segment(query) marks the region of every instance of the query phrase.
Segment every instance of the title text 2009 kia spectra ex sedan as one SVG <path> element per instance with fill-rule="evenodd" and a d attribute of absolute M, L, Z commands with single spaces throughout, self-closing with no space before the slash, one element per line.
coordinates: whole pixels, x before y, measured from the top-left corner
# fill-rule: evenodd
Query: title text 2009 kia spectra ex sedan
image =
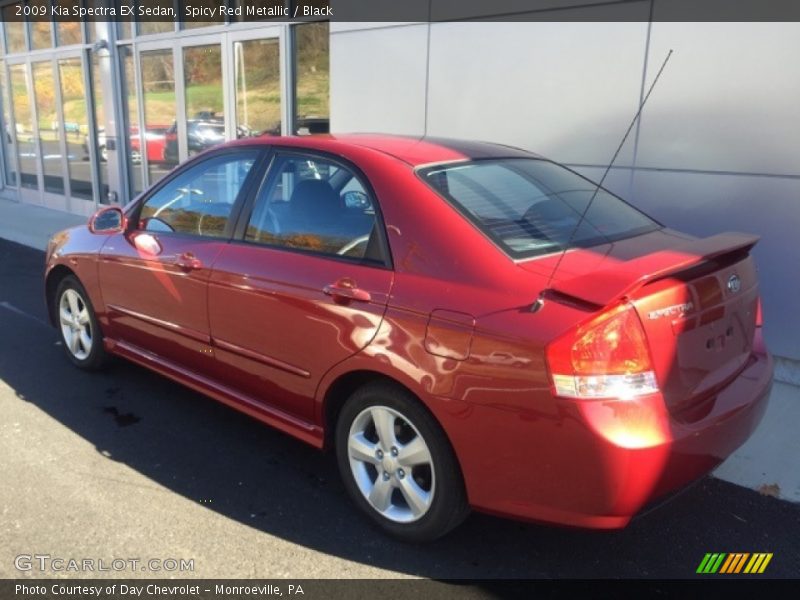
<path fill-rule="evenodd" d="M 521 150 L 493 144 L 384 136 L 250 139 L 215 148 L 181 166 L 123 209 L 104 208 L 85 225 L 53 236 L 47 254 L 46 294 L 53 323 L 61 333 L 67 357 L 79 367 L 95 370 L 116 354 L 165 375 L 318 447 L 334 448 L 347 492 L 362 511 L 387 532 L 407 540 L 432 540 L 459 524 L 471 508 L 500 515 L 591 528 L 622 528 L 644 505 L 706 474 L 747 439 L 762 418 L 771 385 L 772 362 L 763 344 L 756 270 L 750 252 L 758 238 L 734 232 L 698 239 L 672 231 L 565 167 Z"/>

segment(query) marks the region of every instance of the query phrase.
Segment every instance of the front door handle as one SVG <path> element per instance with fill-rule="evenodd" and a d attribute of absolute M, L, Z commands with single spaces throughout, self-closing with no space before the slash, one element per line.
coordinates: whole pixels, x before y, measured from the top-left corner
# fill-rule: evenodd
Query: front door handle
<path fill-rule="evenodd" d="M 371 296 L 368 291 L 358 288 L 355 282 L 349 279 L 342 279 L 333 284 L 327 285 L 323 288 L 323 292 L 327 295 L 331 296 L 335 301 L 350 301 L 371 302 Z"/>
<path fill-rule="evenodd" d="M 176 257 L 175 264 L 182 269 L 187 270 L 195 270 L 203 268 L 203 262 L 191 252 L 184 252 Z"/>

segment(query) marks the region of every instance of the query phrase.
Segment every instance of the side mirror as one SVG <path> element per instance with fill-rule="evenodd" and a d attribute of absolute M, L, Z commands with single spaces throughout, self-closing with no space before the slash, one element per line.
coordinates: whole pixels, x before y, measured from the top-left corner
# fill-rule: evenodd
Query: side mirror
<path fill-rule="evenodd" d="M 110 206 L 97 211 L 90 219 L 88 224 L 89 232 L 97 234 L 110 234 L 122 232 L 126 226 L 127 220 L 121 208 L 114 206 Z"/>
<path fill-rule="evenodd" d="M 349 209 L 367 209 L 371 207 L 371 204 L 367 195 L 360 191 L 348 191 L 343 196 L 345 207 Z"/>

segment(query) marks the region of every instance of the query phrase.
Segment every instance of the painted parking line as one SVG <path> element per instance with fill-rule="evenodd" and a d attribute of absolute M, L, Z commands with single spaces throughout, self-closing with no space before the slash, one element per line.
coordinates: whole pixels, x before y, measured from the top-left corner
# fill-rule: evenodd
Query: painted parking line
<path fill-rule="evenodd" d="M 6 301 L 0 301 L 0 308 L 3 308 L 18 315 L 34 321 L 49 328 L 52 326 L 49 323 L 43 320 L 16 307 L 10 303 Z"/>

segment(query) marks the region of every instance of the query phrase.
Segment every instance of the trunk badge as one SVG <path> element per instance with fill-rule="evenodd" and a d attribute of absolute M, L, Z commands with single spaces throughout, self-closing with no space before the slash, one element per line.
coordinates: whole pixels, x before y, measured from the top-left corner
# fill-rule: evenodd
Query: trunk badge
<path fill-rule="evenodd" d="M 741 282 L 740 278 L 736 273 L 730 276 L 727 282 L 727 289 L 732 293 L 736 293 L 740 291 L 741 287 Z"/>
<path fill-rule="evenodd" d="M 658 319 L 664 317 L 682 317 L 693 310 L 694 306 L 692 302 L 685 302 L 687 303 L 678 304 L 652 311 L 648 313 L 648 318 L 652 320 Z"/>

